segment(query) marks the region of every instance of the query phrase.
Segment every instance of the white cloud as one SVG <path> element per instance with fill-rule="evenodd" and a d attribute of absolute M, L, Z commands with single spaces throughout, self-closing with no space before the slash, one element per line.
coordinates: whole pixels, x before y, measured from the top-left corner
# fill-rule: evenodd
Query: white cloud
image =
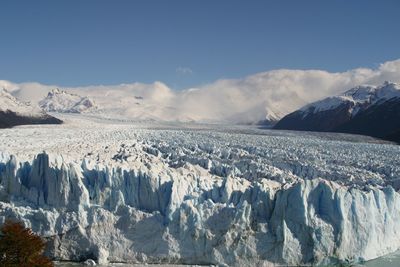
<path fill-rule="evenodd" d="M 187 67 L 183 67 L 179 66 L 181 67 L 176 68 L 176 73 L 182 75 L 188 75 L 193 74 L 193 70 L 191 68 Z"/>
<path fill-rule="evenodd" d="M 151 84 L 134 83 L 111 86 L 95 86 L 68 88 L 66 89 L 82 95 L 88 95 L 96 101 L 104 113 L 121 115 L 125 117 L 168 120 L 224 121 L 239 122 L 248 122 L 261 120 L 267 116 L 274 117 L 279 117 L 297 109 L 308 103 L 330 95 L 338 94 L 360 84 L 367 84 L 378 85 L 387 80 L 400 83 L 400 59 L 383 63 L 377 69 L 361 68 L 355 69 L 344 72 L 332 73 L 320 70 L 289 70 L 285 69 L 269 71 L 255 74 L 241 79 L 229 79 L 219 80 L 203 86 L 180 91 L 174 91 L 161 82 L 155 82 Z M 45 96 L 48 91 L 56 87 L 34 83 L 25 83 L 17 84 L 6 81 L 0 81 L 0 85 L 12 91 L 18 97 L 36 102 Z"/>

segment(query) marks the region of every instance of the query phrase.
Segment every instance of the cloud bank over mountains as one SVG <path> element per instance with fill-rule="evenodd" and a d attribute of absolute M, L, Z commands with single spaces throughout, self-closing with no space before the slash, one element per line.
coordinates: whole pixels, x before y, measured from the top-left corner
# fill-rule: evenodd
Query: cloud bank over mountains
<path fill-rule="evenodd" d="M 376 69 L 364 68 L 358 68 L 343 72 L 333 73 L 321 70 L 296 70 L 280 69 L 255 74 L 239 79 L 221 79 L 209 84 L 184 90 L 173 90 L 163 83 L 158 81 L 150 84 L 136 83 L 108 86 L 98 85 L 66 88 L 55 85 L 46 85 L 34 82 L 24 83 L 15 83 L 0 79 L 0 86 L 8 90 L 16 97 L 22 100 L 37 103 L 46 96 L 49 91 L 57 87 L 82 96 L 87 96 L 94 100 L 98 106 L 97 112 L 107 115 L 114 115 L 134 119 L 149 119 L 173 121 L 177 120 L 182 121 L 222 122 L 247 123 L 260 121 L 265 119 L 276 120 L 310 102 L 332 95 L 337 95 L 355 86 L 362 84 L 378 85 L 385 81 L 400 82 L 400 59 L 380 64 Z"/>

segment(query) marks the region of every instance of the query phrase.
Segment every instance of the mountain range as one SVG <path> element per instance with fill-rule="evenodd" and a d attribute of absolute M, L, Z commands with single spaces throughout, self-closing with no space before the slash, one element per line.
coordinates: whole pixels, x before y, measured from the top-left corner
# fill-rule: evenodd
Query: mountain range
<path fill-rule="evenodd" d="M 335 96 L 331 96 L 309 104 L 291 113 L 287 114 L 284 110 L 270 109 L 267 101 L 256 107 L 234 115 L 235 118 L 230 120 L 243 123 L 260 123 L 259 121 L 251 121 L 251 114 L 258 112 L 266 118 L 261 123 L 269 126 L 274 125 L 273 129 L 347 133 L 367 135 L 383 139 L 400 142 L 400 85 L 392 82 L 386 82 L 379 86 L 361 85 Z M 124 91 L 104 88 L 95 95 L 100 105 L 96 104 L 91 98 L 74 92 L 55 89 L 47 91 L 47 97 L 37 98 L 25 102 L 16 98 L 22 91 L 9 92 L 5 89 L 0 90 L 0 127 L 7 127 L 24 124 L 49 123 L 60 123 L 62 122 L 45 112 L 66 113 L 82 113 L 87 112 L 105 116 L 125 116 L 134 119 L 164 118 L 174 120 L 174 116 L 165 116 L 172 112 L 171 108 L 154 108 L 164 100 L 167 89 L 161 85 L 157 85 L 157 90 L 150 90 L 153 88 L 143 88 L 131 90 L 131 95 Z M 163 97 L 158 101 L 154 101 L 154 96 L 148 94 L 158 94 L 161 89 Z M 80 93 L 87 92 L 93 94 L 90 90 L 81 90 Z M 179 117 L 184 118 L 187 114 L 182 112 Z M 31 99 L 25 97 L 24 101 Z M 146 102 L 150 97 L 152 101 Z M 30 92 L 26 90 L 22 92 Z"/>
<path fill-rule="evenodd" d="M 5 128 L 19 125 L 34 124 L 58 124 L 62 123 L 62 121 L 44 112 L 44 111 L 29 103 L 20 101 L 13 96 L 5 89 L 0 89 L 0 128 Z"/>
<path fill-rule="evenodd" d="M 329 97 L 307 105 L 302 108 L 291 113 L 282 118 L 274 127 L 274 129 L 330 132 L 338 132 L 367 135 L 383 139 L 400 142 L 400 85 L 395 83 L 386 82 L 379 86 L 374 86 L 364 85 L 353 88 L 340 95 Z"/>
<path fill-rule="evenodd" d="M 81 96 L 77 94 L 68 93 L 68 92 L 61 90 L 57 88 L 50 91 L 45 98 L 38 102 L 39 107 L 48 112 L 73 113 L 79 113 L 86 112 L 92 109 L 95 109 L 96 107 L 95 103 L 92 100 L 85 96 Z"/>

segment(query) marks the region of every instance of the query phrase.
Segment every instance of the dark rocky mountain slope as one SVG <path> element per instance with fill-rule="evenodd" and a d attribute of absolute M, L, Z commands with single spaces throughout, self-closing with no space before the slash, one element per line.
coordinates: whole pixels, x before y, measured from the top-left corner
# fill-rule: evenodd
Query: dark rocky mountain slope
<path fill-rule="evenodd" d="M 360 86 L 352 89 L 341 95 L 327 98 L 310 104 L 298 110 L 283 117 L 273 128 L 278 129 L 331 132 L 340 132 L 367 135 L 393 141 L 400 143 L 400 84 L 386 82 L 380 86 Z"/>

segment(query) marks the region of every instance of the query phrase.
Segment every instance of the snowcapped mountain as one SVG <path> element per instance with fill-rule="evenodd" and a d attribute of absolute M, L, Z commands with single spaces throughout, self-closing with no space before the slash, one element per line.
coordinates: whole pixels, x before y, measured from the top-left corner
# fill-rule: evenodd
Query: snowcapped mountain
<path fill-rule="evenodd" d="M 362 134 L 396 141 L 400 141 L 397 134 L 400 130 L 400 85 L 395 83 L 386 82 L 382 85 L 378 86 L 358 86 L 347 91 L 341 95 L 330 97 L 324 99 L 310 104 L 284 117 L 275 125 L 275 129 L 303 130 L 308 131 L 327 131 L 351 133 Z"/>
<path fill-rule="evenodd" d="M 39 102 L 39 106 L 44 110 L 50 112 L 75 113 L 81 113 L 87 111 L 96 107 L 93 101 L 87 97 L 83 97 L 79 95 L 66 92 L 57 88 L 49 92 L 46 97 Z"/>
<path fill-rule="evenodd" d="M 23 115 L 36 116 L 41 115 L 41 110 L 33 106 L 31 106 L 29 102 L 22 102 L 18 100 L 13 96 L 6 90 L 4 89 L 0 89 L 0 111 L 6 112 L 8 111 L 18 113 L 18 114 Z"/>
<path fill-rule="evenodd" d="M 63 122 L 47 114 L 38 108 L 30 105 L 30 103 L 22 102 L 17 99 L 13 96 L 5 89 L 0 89 L 0 128 L 10 127 L 18 125 L 31 124 L 58 124 Z"/>

